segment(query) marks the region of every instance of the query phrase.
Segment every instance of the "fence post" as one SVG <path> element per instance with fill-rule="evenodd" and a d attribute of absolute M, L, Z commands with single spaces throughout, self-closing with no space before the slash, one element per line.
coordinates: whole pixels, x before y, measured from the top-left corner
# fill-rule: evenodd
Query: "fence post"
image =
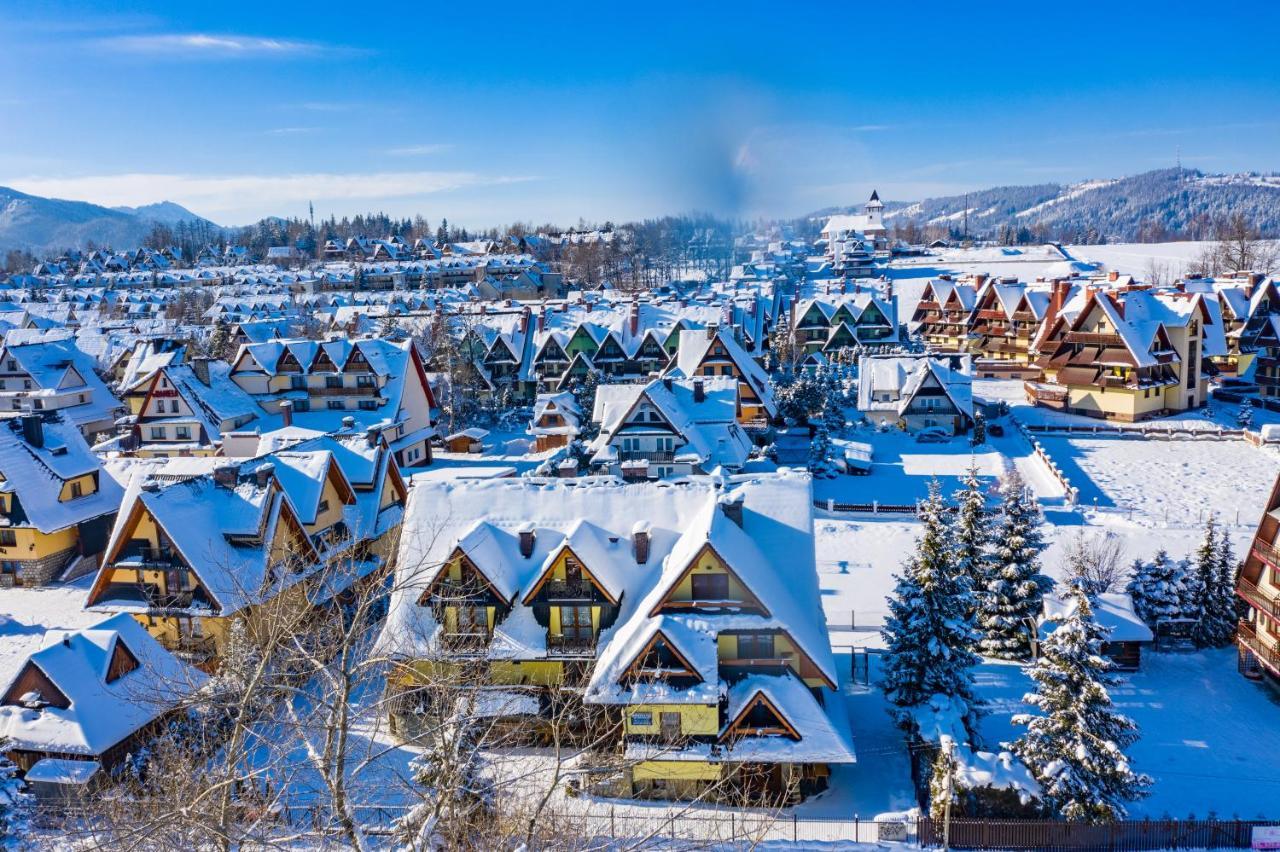
<path fill-rule="evenodd" d="M 834 507 L 835 503 L 834 498 L 828 498 L 827 503 L 827 508 L 828 512 L 834 512 Z"/>
<path fill-rule="evenodd" d="M 797 815 L 793 811 L 793 843 L 798 841 L 798 819 Z"/>
<path fill-rule="evenodd" d="M 615 822 L 615 807 L 611 803 L 610 808 L 610 833 L 611 837 L 617 837 Z"/>

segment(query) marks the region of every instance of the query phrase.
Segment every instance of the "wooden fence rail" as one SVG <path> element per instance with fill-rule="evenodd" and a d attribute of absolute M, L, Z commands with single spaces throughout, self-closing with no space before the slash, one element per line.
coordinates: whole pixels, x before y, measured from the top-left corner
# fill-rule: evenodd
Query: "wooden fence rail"
<path fill-rule="evenodd" d="M 1095 825 L 1053 821 L 1019 820 L 951 819 L 948 842 L 953 849 L 1041 850 L 1103 850 L 1119 852 L 1172 849 L 1250 848 L 1253 827 L 1277 825 L 1276 821 L 1162 820 L 1125 821 Z M 941 846 L 943 841 L 942 822 L 924 818 L 919 821 L 918 835 L 921 846 Z"/>

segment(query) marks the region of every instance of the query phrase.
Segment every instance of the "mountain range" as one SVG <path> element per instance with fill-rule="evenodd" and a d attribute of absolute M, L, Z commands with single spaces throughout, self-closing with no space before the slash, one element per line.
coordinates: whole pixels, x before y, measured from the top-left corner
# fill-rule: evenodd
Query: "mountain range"
<path fill-rule="evenodd" d="M 175 203 L 166 201 L 139 207 L 106 207 L 87 202 L 47 198 L 31 195 L 0 186 L 0 250 L 25 249 L 40 253 L 75 247 L 84 248 L 89 242 L 122 250 L 139 246 L 157 223 L 173 226 L 179 223 L 204 223 L 215 230 L 219 227 Z"/>
<path fill-rule="evenodd" d="M 885 201 L 884 217 L 888 226 L 911 222 L 921 226 L 942 226 L 957 232 L 964 229 L 966 210 L 969 236 L 996 238 L 1023 229 L 1068 242 L 1123 241 L 1211 238 L 1213 223 L 1226 214 L 1241 213 L 1267 236 L 1280 236 L 1280 175 L 1251 173 L 1213 175 L 1190 169 L 1170 168 L 1120 178 L 1094 180 L 1068 185 L 1052 183 L 1023 186 L 1003 186 L 952 196 L 912 201 Z M 861 212 L 861 205 L 839 210 L 822 211 L 817 216 L 835 212 Z"/>

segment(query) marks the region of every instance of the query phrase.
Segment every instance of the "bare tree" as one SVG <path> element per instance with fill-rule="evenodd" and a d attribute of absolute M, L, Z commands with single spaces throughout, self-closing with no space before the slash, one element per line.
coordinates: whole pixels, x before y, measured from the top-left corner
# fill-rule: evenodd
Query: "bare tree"
<path fill-rule="evenodd" d="M 1202 273 L 1212 275 L 1221 275 L 1243 272 L 1270 274 L 1280 268 L 1280 241 L 1263 239 L 1259 230 L 1240 213 L 1235 213 L 1217 222 L 1214 229 L 1215 240 L 1203 250 L 1197 261 Z"/>
<path fill-rule="evenodd" d="M 1062 558 L 1064 573 L 1068 580 L 1081 586 L 1090 594 L 1100 594 L 1115 591 L 1121 588 L 1126 573 L 1124 560 L 1125 552 L 1123 540 L 1111 531 L 1088 534 L 1078 530 L 1067 542 Z"/>

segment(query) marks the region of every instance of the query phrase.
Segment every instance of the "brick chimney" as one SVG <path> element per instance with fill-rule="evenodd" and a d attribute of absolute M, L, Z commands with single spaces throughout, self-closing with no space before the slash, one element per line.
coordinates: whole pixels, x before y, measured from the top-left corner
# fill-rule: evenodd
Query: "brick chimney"
<path fill-rule="evenodd" d="M 213 479 L 215 484 L 220 487 L 229 488 L 234 488 L 237 483 L 239 475 L 239 465 L 235 463 L 223 463 L 214 468 L 213 473 Z"/>
<path fill-rule="evenodd" d="M 193 359 L 191 363 L 192 372 L 199 381 L 206 386 L 210 386 L 210 358 L 201 356 Z"/>
<path fill-rule="evenodd" d="M 721 498 L 719 504 L 722 511 L 727 518 L 741 528 L 743 525 L 743 513 L 744 499 L 741 494 L 731 497 L 726 496 Z"/>
<path fill-rule="evenodd" d="M 520 318 L 519 327 L 520 333 L 527 333 L 529 326 L 531 314 L 531 309 L 527 306 L 523 308 Z"/>
<path fill-rule="evenodd" d="M 630 305 L 629 324 L 629 334 L 633 338 L 638 335 L 639 321 L 639 305 L 638 301 L 633 300 Z"/>
<path fill-rule="evenodd" d="M 282 420 L 282 423 L 285 428 L 292 426 L 293 420 L 293 409 L 294 405 L 292 401 L 286 399 L 281 402 L 279 408 Z"/>
<path fill-rule="evenodd" d="M 705 385 L 703 379 L 695 379 L 693 383 L 693 399 L 695 403 L 700 403 L 704 401 L 706 397 L 705 392 Z"/>
<path fill-rule="evenodd" d="M 1118 281 L 1119 275 L 1118 270 L 1113 269 L 1108 272 L 1107 280 L 1110 282 L 1114 282 Z"/>
<path fill-rule="evenodd" d="M 265 488 L 269 483 L 274 473 L 275 468 L 274 464 L 268 462 L 260 466 L 254 471 L 256 484 L 260 488 Z"/>
<path fill-rule="evenodd" d="M 632 535 L 633 549 L 635 560 L 638 564 L 646 564 L 649 558 L 651 545 L 651 525 L 646 521 L 639 521 L 633 526 Z"/>
<path fill-rule="evenodd" d="M 526 522 L 517 529 L 519 545 L 519 551 L 522 557 L 527 559 L 531 557 L 533 552 L 536 540 L 536 533 L 534 525 L 530 522 Z"/>
<path fill-rule="evenodd" d="M 539 312 L 537 316 L 537 331 L 542 332 L 545 328 L 545 316 L 546 310 L 544 306 Z"/>

